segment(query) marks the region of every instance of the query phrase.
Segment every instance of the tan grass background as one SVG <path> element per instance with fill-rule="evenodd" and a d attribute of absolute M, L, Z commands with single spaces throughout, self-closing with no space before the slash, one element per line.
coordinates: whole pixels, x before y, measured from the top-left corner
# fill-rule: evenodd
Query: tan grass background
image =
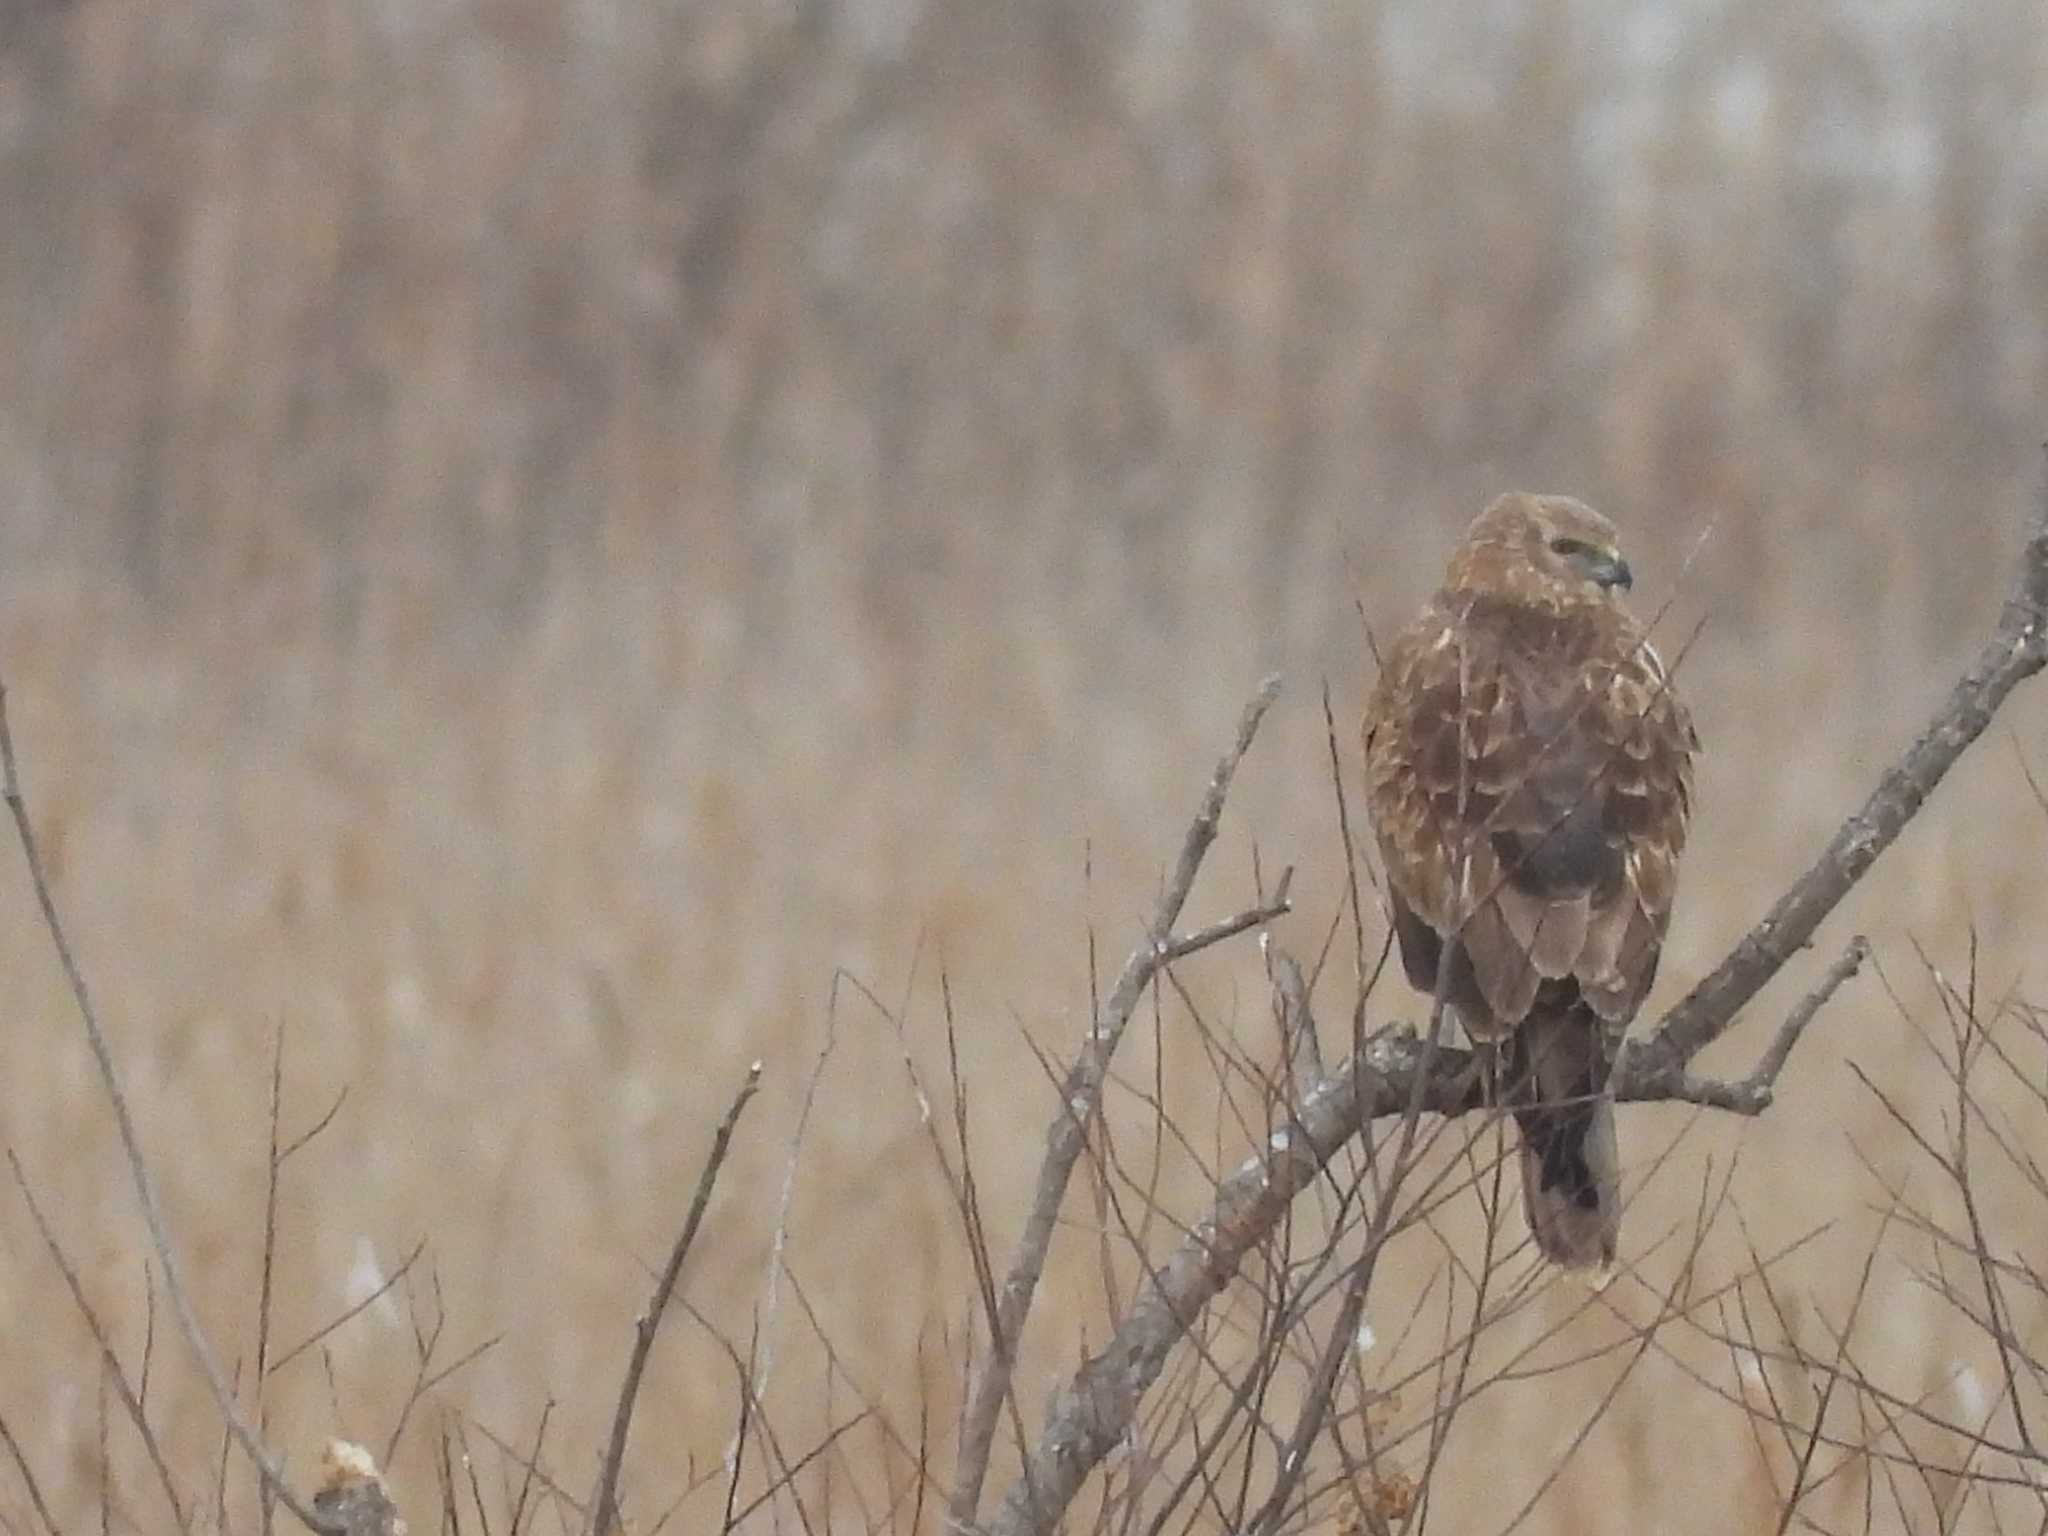
<path fill-rule="evenodd" d="M 1120 960 L 1243 698 L 1273 668 L 1291 687 L 1251 760 L 1193 917 L 1246 904 L 1253 863 L 1298 865 L 1296 946 L 1312 950 L 1342 892 L 1317 689 L 1351 719 L 1371 672 L 1354 604 L 1385 630 L 1419 602 L 1463 520 L 1501 488 L 1569 489 L 1616 514 L 1673 647 L 1705 617 L 1682 676 L 1708 744 L 1695 844 L 1658 998 L 1676 997 L 1777 892 L 1927 712 L 1993 618 L 2048 415 L 2048 18 L 2033 0 L 1870 6 L 1542 0 L 1140 4 L 535 0 L 25 0 L 0 11 L 0 661 L 61 900 L 123 1058 L 210 1325 L 231 1358 L 252 1350 L 270 1039 L 286 1030 L 286 1132 L 350 1097 L 285 1180 L 276 1343 L 295 1343 L 423 1237 L 449 1314 L 444 1358 L 502 1333 L 434 1402 L 523 1439 L 550 1398 L 561 1469 L 585 1488 L 637 1308 L 724 1101 L 753 1057 L 770 1069 L 688 1289 L 744 1340 L 837 967 L 907 1000 L 914 1057 L 941 1069 L 940 967 L 951 981 L 991 1223 L 1012 1231 L 1052 1100 L 1023 1036 L 1061 1052 L 1087 1014 L 1087 925 Z M 849 1367 L 907 1428 L 955 1397 L 969 1274 L 889 1029 L 843 1005 L 789 1207 L 789 1260 Z M 1793 1287 L 1820 1308 L 1840 1303 L 1878 1192 L 1855 1156 L 1909 1165 L 1843 1059 L 1930 1107 L 1905 1021 L 1868 979 L 1824 1018 L 1763 1123 L 1699 1123 L 1630 1218 L 1645 1246 L 1738 1149 L 1737 1198 L 1764 1247 L 1834 1218 Z M 1915 1007 L 1915 941 L 1953 967 L 1975 928 L 1987 987 L 2038 986 L 2048 836 L 2018 767 L 2048 768 L 2041 699 L 2024 696 L 1827 934 L 1863 929 Z M 141 1234 L 61 983 L 14 860 L 0 883 L 0 1121 L 133 1366 L 146 1328 Z M 1717 1531 L 1769 1518 L 1768 1487 L 1743 1420 L 1653 1357 L 1539 1513 L 1542 1530 Z M 13 1195 L 0 1200 L 0 1403 L 63 1509 L 83 1511 L 98 1485 L 95 1353 Z M 377 1308 L 271 1384 L 274 1433 L 300 1468 L 334 1429 L 382 1442 L 413 1373 L 403 1315 Z M 1442 1528 L 1496 1529 L 1606 1379 L 1592 1371 L 1483 1398 L 1461 1424 Z M 642 1408 L 636 1506 L 655 1512 L 731 1432 L 732 1372 L 703 1336 L 678 1326 Z M 1900 1257 L 1873 1281 L 1884 1353 L 1926 1389 L 1965 1392 L 1974 1345 L 1912 1282 Z M 216 1427 L 174 1340 L 158 1337 L 153 1400 L 192 1491 L 207 1487 Z M 1022 1381 L 1032 1407 L 1100 1313 L 1083 1262 L 1061 1269 Z M 1190 968 L 1217 1022 L 1257 1042 L 1266 1006 L 1249 944 Z M 802 1424 L 825 1392 L 786 1293 L 770 1400 Z M 117 1429 L 115 1505 L 145 1530 L 165 1512 Z M 1162 1061 L 1201 1115 L 1201 1055 L 1168 1035 Z M 401 1494 L 430 1496 L 425 1439 L 400 1453 Z M 1633 1111 L 1624 1138 L 1656 1147 L 1683 1117 Z M 2014 1196 L 1995 1210 L 2018 1241 L 2041 1222 Z M 1743 1257 L 1731 1230 L 1707 1250 L 1719 1278 Z M 1762 1019 L 1715 1058 L 1739 1068 Z"/>

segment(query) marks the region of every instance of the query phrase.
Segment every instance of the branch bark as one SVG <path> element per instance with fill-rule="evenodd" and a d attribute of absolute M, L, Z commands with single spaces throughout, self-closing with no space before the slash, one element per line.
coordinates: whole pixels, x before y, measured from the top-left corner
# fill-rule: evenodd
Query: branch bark
<path fill-rule="evenodd" d="M 1210 1209 L 1144 1286 L 1107 1347 L 1087 1361 L 1054 1396 L 1038 1441 L 988 1527 L 989 1536 L 1037 1536 L 1053 1529 L 1089 1474 L 1132 1430 L 1139 1401 L 1156 1380 L 1173 1346 L 1335 1153 L 1377 1119 L 1413 1109 L 1453 1116 L 1484 1107 L 1479 1074 L 1471 1053 L 1420 1039 L 1411 1031 L 1382 1031 L 1300 1099 L 1294 1124 L 1222 1182 Z M 1722 963 L 1642 1039 L 1624 1048 L 1611 1081 L 1617 1101 L 1685 1101 L 1753 1115 L 1768 1107 L 1775 1077 L 1820 1006 L 1862 965 L 1868 946 L 1859 936 L 1784 1023 L 1750 1075 L 1735 1083 L 1698 1078 L 1686 1069 L 1695 1055 L 1729 1028 L 1742 1007 L 1808 942 L 1822 922 L 1923 805 L 1946 773 L 2020 682 L 2048 666 L 2048 483 L 2027 522 L 2019 569 L 1991 639 L 1932 720 L 1824 851 Z M 1220 805 L 1221 769 L 1210 800 Z"/>

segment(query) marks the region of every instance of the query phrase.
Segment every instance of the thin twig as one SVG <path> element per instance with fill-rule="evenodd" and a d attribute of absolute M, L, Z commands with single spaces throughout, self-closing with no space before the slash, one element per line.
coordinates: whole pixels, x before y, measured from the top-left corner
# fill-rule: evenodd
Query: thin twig
<path fill-rule="evenodd" d="M 516 1498 L 512 1502 L 508 1530 L 512 1536 L 519 1536 L 524 1527 L 524 1517 L 544 1448 L 548 1424 L 556 1401 L 550 1396 L 543 1404 L 536 1429 L 532 1449 L 524 1460 L 520 1485 Z"/>
<path fill-rule="evenodd" d="M 747 1361 L 759 1343 L 757 1327 L 745 1357 L 727 1343 L 727 1351 L 735 1370 L 739 1395 L 738 1421 L 726 1462 L 726 1494 L 718 1536 L 729 1536 L 734 1527 L 739 1485 L 743 1468 L 744 1453 L 758 1404 L 747 1378 Z"/>
<path fill-rule="evenodd" d="M 504 1334 L 487 1337 L 444 1368 L 428 1373 L 429 1358 L 422 1357 L 419 1372 L 391 1433 L 387 1447 L 387 1463 L 394 1458 L 411 1413 L 430 1392 L 454 1375 L 474 1363 L 502 1342 Z"/>
<path fill-rule="evenodd" d="M 762 1064 L 754 1062 L 717 1129 L 686 1220 L 647 1305 L 635 1325 L 635 1342 L 621 1387 L 601 1474 L 592 1503 L 591 1536 L 607 1536 L 619 1526 L 617 1490 L 633 1413 L 644 1371 L 660 1324 L 709 1203 L 713 1187 L 727 1155 L 738 1119 L 761 1084 Z"/>
<path fill-rule="evenodd" d="M 1350 818 L 1329 683 L 1325 677 L 1321 696 L 1334 801 L 1336 806 L 1340 845 L 1344 855 L 1346 886 L 1354 946 L 1354 965 L 1361 1003 L 1373 990 L 1366 963 L 1366 945 L 1358 877 L 1358 855 Z"/>
<path fill-rule="evenodd" d="M 347 1100 L 350 1086 L 344 1084 L 338 1091 L 326 1111 L 301 1134 L 279 1148 L 277 1155 L 280 1165 L 288 1162 L 330 1126 Z"/>
<path fill-rule="evenodd" d="M 749 1517 L 784 1489 L 793 1485 L 795 1479 L 814 1461 L 832 1451 L 841 1438 L 854 1428 L 874 1416 L 874 1409 L 864 1408 L 850 1419 L 839 1423 L 827 1433 L 823 1439 L 793 1462 L 747 1504 L 737 1509 L 729 1520 L 734 1529 L 744 1524 Z"/>
<path fill-rule="evenodd" d="M 1177 961 L 1239 934 L 1264 926 L 1292 911 L 1289 893 L 1293 871 L 1290 867 L 1283 871 L 1273 899 L 1189 933 L 1174 935 L 1158 948 L 1155 964 L 1162 965 Z"/>
<path fill-rule="evenodd" d="M 1868 1248 L 1843 1328 L 1835 1339 L 1835 1353 L 1826 1370 L 1826 1381 L 1811 1415 L 1810 1428 L 1794 1468 L 1791 1486 L 1787 1491 L 1776 1536 L 1786 1536 L 1792 1527 L 1799 1502 L 1819 1485 L 1812 1475 L 1813 1464 L 1819 1449 L 1831 1399 L 1849 1361 L 1849 1344 L 1868 1292 L 1877 1257 L 1894 1212 L 1887 1212 Z M 1846 1465 L 1849 1459 L 1845 1456 L 1839 1465 Z"/>
<path fill-rule="evenodd" d="M 768 1258 L 765 1263 L 764 1294 L 760 1306 L 763 1349 L 749 1371 L 756 1394 L 765 1399 L 774 1369 L 774 1342 L 780 1303 L 780 1284 L 786 1269 L 791 1213 L 798 1170 L 821 1083 L 837 1044 L 836 1015 L 828 1010 L 826 1037 L 809 1074 L 784 1166 L 782 1182 Z"/>
<path fill-rule="evenodd" d="M 232 1437 L 223 1425 L 220 1433 L 218 1451 L 215 1459 L 212 1502 L 215 1516 L 215 1529 L 222 1531 L 228 1530 L 227 1497 L 228 1470 L 234 1450 Z M 240 1373 L 238 1361 L 233 1384 L 239 1389 Z"/>
<path fill-rule="evenodd" d="M 2029 1427 L 2015 1369 L 2010 1314 L 1976 1196 L 1969 1149 L 1969 1131 L 1974 1109 L 1981 1118 L 1982 1107 L 1971 1094 L 1972 1038 L 1986 1030 L 1977 1010 L 1977 936 L 1973 925 L 1970 936 L 1969 985 L 1952 1025 L 1955 1060 L 1956 1117 L 1953 1162 L 1956 1188 L 1969 1226 L 1971 1247 L 1985 1296 L 1985 1329 L 1999 1356 L 2018 1442 L 2028 1451 L 2030 1460 L 2038 1460 L 2038 1450 Z"/>
<path fill-rule="evenodd" d="M 4 1442 L 26 1488 L 31 1501 L 48 1536 L 60 1536 L 59 1530 L 35 1476 L 22 1450 L 4 1416 L 0 1416 L 0 1440 Z"/>
<path fill-rule="evenodd" d="M 254 1396 L 254 1410 L 259 1427 L 267 1428 L 268 1412 L 266 1390 L 273 1308 L 280 1172 L 280 1123 L 285 1033 L 282 1021 L 275 1027 L 268 1113 L 268 1148 L 254 1362 L 251 1377 Z M 276 1503 L 268 1484 L 258 1475 L 260 1536 L 273 1536 Z"/>
<path fill-rule="evenodd" d="M 149 1262 L 144 1260 L 142 1267 L 145 1290 L 144 1342 L 138 1375 L 137 1392 L 138 1403 L 146 1413 L 155 1351 L 157 1311 L 154 1278 Z"/>
<path fill-rule="evenodd" d="M 1471 1400 L 1466 1387 L 1479 1337 L 1488 1324 L 1487 1308 L 1488 1288 L 1496 1272 L 1495 1246 L 1498 1240 L 1500 1199 L 1506 1157 L 1500 1139 L 1501 1123 L 1497 1118 L 1465 1144 L 1468 1157 L 1475 1142 L 1490 1129 L 1494 1135 L 1497 1152 L 1482 1180 L 1480 1169 L 1474 1168 L 1474 1188 L 1480 1190 L 1487 1217 L 1481 1259 L 1472 1280 L 1471 1321 L 1458 1352 L 1456 1371 L 1447 1397 L 1442 1394 L 1442 1370 L 1438 1371 L 1439 1400 L 1431 1415 L 1425 1463 L 1417 1481 L 1419 1494 L 1402 1531 L 1418 1529 L 1434 1472 L 1448 1442 L 1450 1424 L 1462 1405 Z M 1451 1310 L 1449 1298 L 1445 1306 L 1446 1329 L 1450 1326 Z M 1455 1278 L 1449 1294 L 1455 1296 Z"/>
<path fill-rule="evenodd" d="M 1681 1100 L 1749 1116 L 1759 1115 L 1773 1103 L 1776 1079 L 1808 1025 L 1844 982 L 1855 976 L 1871 954 L 1869 942 L 1863 935 L 1856 935 L 1819 982 L 1788 1015 L 1751 1073 L 1739 1081 L 1724 1081 L 1700 1077 L 1681 1069 L 1666 1091 L 1655 1094 L 1657 1098 Z M 1640 1094 L 1642 1084 L 1627 1084 L 1630 1099 Z"/>
<path fill-rule="evenodd" d="M 1306 1467 L 1308 1452 L 1322 1431 L 1344 1359 L 1349 1357 L 1381 1252 L 1394 1231 L 1395 1202 L 1420 1156 L 1429 1149 L 1416 1145 L 1428 1073 L 1441 1046 L 1447 1020 L 1446 998 L 1460 942 L 1450 939 L 1439 967 L 1423 1054 L 1411 1082 L 1390 1171 L 1380 1184 L 1377 1202 L 1365 1232 L 1363 1253 L 1353 1266 L 1331 1337 L 1319 1362 L 1295 1427 L 1284 1450 L 1272 1490 L 1250 1528 L 1260 1536 L 1269 1536 L 1285 1513 L 1288 1502 Z M 1304 1027 L 1313 1029 L 1313 1019 L 1305 1017 Z"/>
<path fill-rule="evenodd" d="M 1307 1000 L 1305 982 L 1299 965 L 1285 949 L 1270 942 L 1270 935 L 1261 935 L 1261 946 L 1274 995 L 1274 1009 L 1279 1027 L 1281 1048 L 1288 1076 L 1290 1103 L 1296 1102 L 1325 1074 L 1320 1045 Z"/>
<path fill-rule="evenodd" d="M 268 1375 L 277 1375 L 303 1354 L 319 1345 L 336 1331 L 372 1306 L 405 1280 L 425 1252 L 427 1240 L 421 1239 L 387 1278 L 374 1289 L 305 1339 L 279 1355 L 278 1359 L 268 1367 Z"/>
<path fill-rule="evenodd" d="M 414 1378 L 402 1403 L 378 1464 L 389 1465 L 394 1458 L 400 1439 L 414 1409 L 424 1393 L 424 1385 L 447 1320 L 447 1314 L 437 1270 L 429 1269 L 428 1279 L 435 1308 L 434 1319 L 430 1327 L 423 1327 L 420 1318 L 419 1299 L 411 1279 L 406 1282 L 407 1315 L 414 1339 L 416 1362 Z"/>
<path fill-rule="evenodd" d="M 549 1497 L 580 1519 L 587 1514 L 588 1507 L 547 1471 L 540 1461 L 538 1435 L 534 1452 L 530 1457 L 478 1419 L 471 1417 L 468 1422 L 502 1454 L 522 1467 Z M 553 1407 L 551 1399 L 547 1407 Z"/>
<path fill-rule="evenodd" d="M 102 1321 L 87 1296 L 76 1268 L 67 1257 L 33 1192 L 17 1154 L 9 1147 L 5 1155 L 33 1222 L 100 1351 L 102 1364 L 102 1395 L 110 1380 L 141 1440 L 159 1480 L 179 1531 L 191 1529 L 179 1497 L 176 1484 L 156 1435 L 139 1398 L 117 1356 Z"/>
<path fill-rule="evenodd" d="M 111 1049 L 91 1001 L 86 982 L 59 917 L 39 845 L 30 823 L 6 710 L 6 686 L 0 682 L 0 792 L 12 816 L 40 911 L 84 1026 L 100 1079 L 114 1114 L 118 1134 L 147 1230 L 178 1322 L 227 1427 L 282 1503 L 310 1530 L 332 1536 L 339 1527 L 313 1510 L 289 1485 L 277 1460 L 239 1413 L 222 1368 L 206 1338 L 191 1300 Z"/>
<path fill-rule="evenodd" d="M 454 1438 L 468 1481 L 473 1506 L 477 1514 L 480 1536 L 491 1536 L 489 1518 L 483 1498 L 475 1460 L 467 1440 L 466 1429 L 459 1415 L 446 1415 L 442 1425 L 442 1438 L 445 1445 L 449 1432 L 449 1424 L 452 1419 Z"/>
<path fill-rule="evenodd" d="M 1019 1536 L 1052 1528 L 1047 1515 L 1065 1508 L 1089 1472 L 1125 1435 L 1140 1397 L 1155 1381 L 1174 1343 L 1236 1272 L 1248 1252 L 1270 1234 L 1296 1195 L 1314 1180 L 1332 1155 L 1374 1117 L 1403 1112 L 1418 1096 L 1425 1110 L 1480 1106 L 1468 1053 L 1440 1046 L 1425 1072 L 1423 1043 L 1410 1036 L 1378 1035 L 1305 1098 L 1287 1135 L 1273 1140 L 1220 1182 L 1208 1212 L 1142 1286 L 1113 1340 L 1057 1391 L 1027 1465 L 988 1528 L 1002 1536 Z"/>

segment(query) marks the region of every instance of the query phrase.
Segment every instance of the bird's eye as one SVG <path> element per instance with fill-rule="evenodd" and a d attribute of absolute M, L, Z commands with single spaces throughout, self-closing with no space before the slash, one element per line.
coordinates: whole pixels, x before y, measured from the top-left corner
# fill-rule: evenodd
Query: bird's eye
<path fill-rule="evenodd" d="M 1553 539 L 1549 544 L 1552 551 L 1562 556 L 1588 556 L 1596 553 L 1594 546 L 1583 540 L 1566 536 L 1562 536 Z"/>

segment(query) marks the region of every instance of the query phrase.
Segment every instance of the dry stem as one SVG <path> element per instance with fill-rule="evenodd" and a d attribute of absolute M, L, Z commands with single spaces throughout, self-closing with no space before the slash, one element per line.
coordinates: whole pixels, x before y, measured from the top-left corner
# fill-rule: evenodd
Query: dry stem
<path fill-rule="evenodd" d="M 632 1418 L 644 1371 L 663 1315 L 674 1292 L 682 1268 L 699 1229 L 739 1117 L 759 1087 L 763 1066 L 755 1061 L 717 1129 L 687 1217 L 644 1312 L 636 1322 L 634 1345 L 622 1385 L 600 1478 L 592 1504 L 592 1536 L 609 1536 L 618 1526 L 617 1488 Z"/>

